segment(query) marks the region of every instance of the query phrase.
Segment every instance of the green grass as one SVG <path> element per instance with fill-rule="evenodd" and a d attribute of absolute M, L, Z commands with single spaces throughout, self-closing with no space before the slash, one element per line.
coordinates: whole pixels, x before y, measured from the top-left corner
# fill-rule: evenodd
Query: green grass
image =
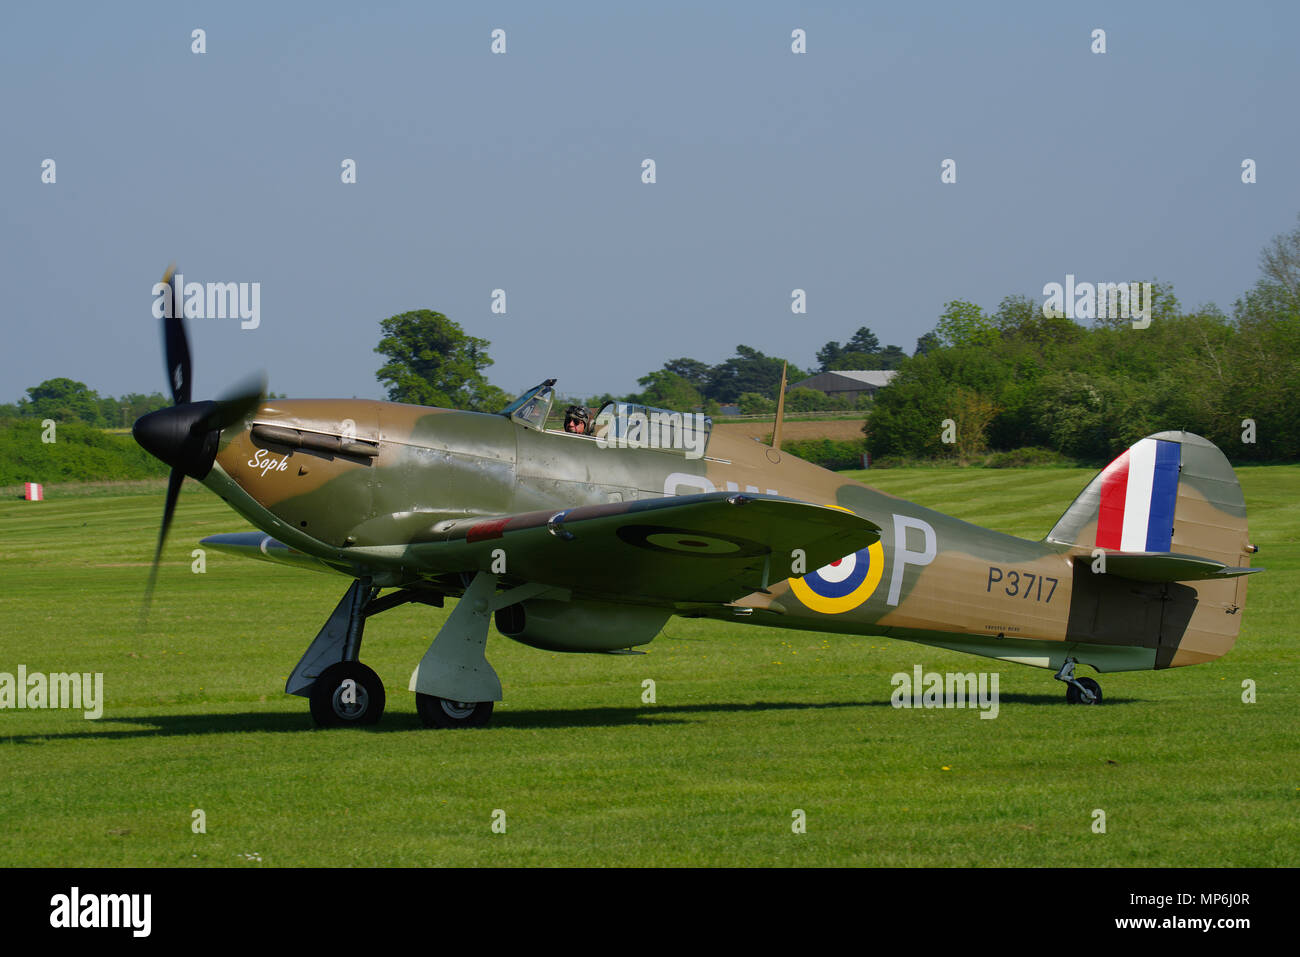
<path fill-rule="evenodd" d="M 991 670 L 994 663 L 905 643 L 674 619 L 642 657 L 542 653 L 493 635 L 487 648 L 507 693 L 488 730 L 440 733 L 420 727 L 406 680 L 447 611 L 408 605 L 369 621 L 363 656 L 388 685 L 388 712 L 374 730 L 314 730 L 303 699 L 283 695 L 283 680 L 347 586 L 346 580 L 208 553 L 206 575 L 190 573 L 190 551 L 202 535 L 242 529 L 243 522 L 203 488 L 189 484 L 181 498 L 148 630 L 138 630 L 136 616 L 162 504 L 162 491 L 0 502 L 0 671 L 103 671 L 107 704 L 98 722 L 67 711 L 0 711 L 0 865 L 248 866 L 337 865 L 946 865 L 1267 866 L 1300 864 L 1300 777 L 1295 756 L 1300 670 L 1293 627 L 1300 617 L 1300 467 L 1239 469 L 1265 574 L 1253 579 L 1238 647 L 1215 664 L 1162 672 L 1101 676 L 1108 702 L 1100 708 L 1070 707 L 1047 671 L 1001 664 L 1001 708 L 995 721 L 964 710 L 901 711 L 889 707 L 890 676 L 920 663 L 929 671 Z M 860 475 L 887 491 L 1014 534 L 1041 537 L 1091 476 L 1091 469 L 896 469 Z M 791 833 L 792 810 L 807 812 L 807 834 Z M 1258 703 L 1240 702 L 1244 679 L 1258 683 Z M 657 704 L 642 704 L 642 680 L 656 681 Z M 207 834 L 190 831 L 195 807 L 206 812 Z M 506 811 L 506 834 L 490 830 L 495 809 Z M 1105 835 L 1090 829 L 1097 808 L 1108 815 Z"/>

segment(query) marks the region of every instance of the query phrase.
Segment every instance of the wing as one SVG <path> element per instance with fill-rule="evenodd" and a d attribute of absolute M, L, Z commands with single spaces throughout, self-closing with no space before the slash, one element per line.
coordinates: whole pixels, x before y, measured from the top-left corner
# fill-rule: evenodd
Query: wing
<path fill-rule="evenodd" d="M 615 503 L 446 522 L 434 527 L 434 540 L 410 546 L 406 557 L 427 569 L 442 571 L 490 570 L 495 561 L 505 576 L 638 603 L 729 602 L 789 577 L 796 548 L 803 551 L 804 568 L 815 569 L 879 540 L 879 526 L 848 511 L 769 495 L 718 492 L 624 503 Z"/>

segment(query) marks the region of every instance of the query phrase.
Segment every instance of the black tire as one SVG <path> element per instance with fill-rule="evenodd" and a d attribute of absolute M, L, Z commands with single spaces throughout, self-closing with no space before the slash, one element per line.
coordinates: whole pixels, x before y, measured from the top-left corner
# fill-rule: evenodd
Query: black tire
<path fill-rule="evenodd" d="M 487 725 L 493 711 L 494 701 L 471 703 L 457 702 L 432 695 L 416 693 L 417 712 L 426 727 L 447 729 L 483 727 Z"/>
<path fill-rule="evenodd" d="M 1094 698 L 1090 701 L 1084 698 L 1078 689 L 1072 684 L 1067 684 L 1067 702 L 1071 704 L 1102 704 L 1102 694 L 1099 684 L 1093 678 L 1081 677 L 1076 680 L 1093 694 Z"/>
<path fill-rule="evenodd" d="M 385 692 L 381 680 L 373 670 L 359 662 L 339 662 L 326 669 L 313 684 L 309 698 L 311 714 L 317 725 L 324 727 L 363 726 L 376 724 L 382 716 L 385 706 Z M 354 701 L 350 703 L 346 700 L 349 690 Z M 350 680 L 353 684 L 350 689 L 344 684 Z"/>

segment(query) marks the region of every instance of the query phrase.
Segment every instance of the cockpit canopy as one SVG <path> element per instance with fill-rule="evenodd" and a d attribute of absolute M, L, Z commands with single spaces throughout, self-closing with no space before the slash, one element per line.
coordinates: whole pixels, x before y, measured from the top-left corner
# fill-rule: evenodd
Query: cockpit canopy
<path fill-rule="evenodd" d="M 705 453 L 712 426 L 711 418 L 701 413 L 685 413 L 651 407 L 643 404 L 609 401 L 602 406 L 593 421 L 593 434 L 572 436 L 595 441 L 601 447 L 628 448 L 649 448 L 672 452 L 684 452 L 688 458 L 702 457 Z M 500 413 L 520 425 L 534 430 L 568 435 L 562 428 L 547 428 L 547 423 L 552 413 L 555 379 L 549 379 L 520 395 Z"/>

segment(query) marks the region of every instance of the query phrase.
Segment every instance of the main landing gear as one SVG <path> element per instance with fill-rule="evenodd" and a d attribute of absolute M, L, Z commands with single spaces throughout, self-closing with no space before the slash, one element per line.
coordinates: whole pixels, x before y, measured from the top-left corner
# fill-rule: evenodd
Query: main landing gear
<path fill-rule="evenodd" d="M 1074 669 L 1077 662 L 1075 658 L 1067 658 L 1059 671 L 1054 675 L 1056 679 L 1067 683 L 1066 694 L 1067 702 L 1071 704 L 1100 704 L 1102 700 L 1102 693 L 1099 683 L 1093 679 L 1088 677 L 1076 678 L 1074 674 Z"/>
<path fill-rule="evenodd" d="M 442 606 L 442 594 L 406 588 L 382 598 L 368 578 L 354 581 L 288 679 L 285 692 L 309 698 L 311 717 L 320 728 L 375 725 L 383 716 L 386 700 L 384 685 L 374 670 L 358 660 L 366 618 L 410 601 Z M 492 700 L 463 702 L 464 693 L 446 699 L 429 694 L 417 694 L 417 710 L 428 727 L 476 727 L 486 724 L 492 712 Z M 454 682 L 447 692 L 462 692 L 466 689 Z M 483 658 L 479 643 L 479 660 L 490 670 Z M 451 617 L 456 619 L 459 606 Z"/>
<path fill-rule="evenodd" d="M 527 584 L 497 595 L 497 576 L 481 571 L 468 578 L 464 593 L 411 676 L 408 689 L 416 693 L 416 710 L 425 725 L 436 728 L 482 727 L 489 722 L 495 702 L 502 698 L 500 681 L 485 657 L 485 645 L 492 615 L 496 609 L 547 592 L 547 586 Z M 379 721 L 385 708 L 385 689 L 377 674 L 358 660 L 366 617 L 412 601 L 442 607 L 442 593 L 408 587 L 380 598 L 369 577 L 354 581 L 288 679 L 285 692 L 309 698 L 312 717 L 322 727 L 373 725 Z"/>

